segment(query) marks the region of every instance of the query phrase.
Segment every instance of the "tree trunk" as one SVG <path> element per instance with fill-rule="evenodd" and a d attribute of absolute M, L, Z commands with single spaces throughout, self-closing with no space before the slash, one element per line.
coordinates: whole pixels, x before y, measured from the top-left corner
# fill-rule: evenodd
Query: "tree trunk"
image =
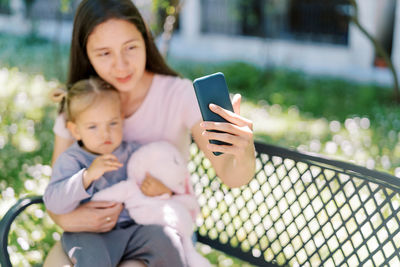
<path fill-rule="evenodd" d="M 389 68 L 392 74 L 393 78 L 393 82 L 394 98 L 396 102 L 396 103 L 400 103 L 399 84 L 399 83 L 396 70 L 394 66 L 390 57 L 383 47 L 381 43 L 368 32 L 360 23 L 358 15 L 358 6 L 356 0 L 349 0 L 349 1 L 353 8 L 354 9 L 352 14 L 349 15 L 350 19 L 369 40 L 370 40 L 374 47 L 377 54 L 381 56 Z"/>
<path fill-rule="evenodd" d="M 170 41 L 172 37 L 173 31 L 174 31 L 176 22 L 180 12 L 184 3 L 184 0 L 179 0 L 179 1 L 176 6 L 171 6 L 174 8 L 174 12 L 171 13 L 166 16 L 163 26 L 163 31 L 161 35 L 160 53 L 162 54 L 164 58 L 166 58 L 168 54 Z"/>

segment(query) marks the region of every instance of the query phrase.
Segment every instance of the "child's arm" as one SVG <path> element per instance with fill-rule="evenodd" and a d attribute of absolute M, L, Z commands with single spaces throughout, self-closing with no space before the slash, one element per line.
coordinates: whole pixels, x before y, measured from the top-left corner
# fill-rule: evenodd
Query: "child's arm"
<path fill-rule="evenodd" d="M 86 169 L 79 169 L 79 166 L 74 166 L 77 168 L 69 169 L 63 168 L 55 169 L 56 165 L 53 168 L 53 174 L 50 182 L 45 191 L 43 198 L 45 204 L 47 209 L 56 214 L 62 214 L 67 213 L 75 209 L 79 205 L 81 201 L 90 197 L 90 194 L 84 189 L 82 181 L 83 173 Z"/>
<path fill-rule="evenodd" d="M 80 204 L 82 200 L 89 198 L 93 194 L 87 191 L 87 190 L 93 181 L 100 178 L 104 173 L 106 171 L 117 169 L 120 164 L 119 161 L 111 163 L 106 160 L 103 160 L 102 156 L 96 158 L 88 169 L 83 168 L 75 156 L 76 155 L 62 154 L 53 166 L 53 172 L 51 180 L 45 191 L 43 198 L 47 209 L 56 214 L 63 214 L 71 212 Z M 98 166 L 103 164 L 106 166 Z M 105 157 L 106 159 L 111 157 Z"/>

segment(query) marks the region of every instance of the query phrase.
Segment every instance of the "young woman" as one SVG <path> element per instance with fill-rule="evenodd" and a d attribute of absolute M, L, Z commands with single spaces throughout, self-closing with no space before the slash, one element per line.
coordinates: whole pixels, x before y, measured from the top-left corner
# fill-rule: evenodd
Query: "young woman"
<path fill-rule="evenodd" d="M 211 162 L 217 174 L 227 186 L 236 187 L 246 184 L 254 176 L 255 162 L 252 122 L 240 116 L 240 95 L 236 95 L 232 100 L 235 114 L 211 104 L 210 109 L 226 119 L 229 123 L 202 122 L 200 114 L 191 82 L 181 78 L 171 69 L 167 65 L 160 54 L 139 12 L 130 0 L 82 0 L 75 16 L 71 48 L 68 85 L 91 76 L 98 76 L 113 86 L 120 92 L 124 117 L 124 140 L 133 141 L 144 144 L 155 140 L 166 140 L 172 143 L 188 158 L 189 153 L 190 135 L 192 135 L 196 143 Z M 87 202 L 68 214 L 58 215 L 50 213 L 51 217 L 67 232 L 107 232 L 114 228 L 122 208 L 121 204 L 101 202 Z M 65 125 L 64 114 L 59 114 L 54 128 L 55 142 L 53 161 L 74 142 Z M 169 191 L 166 187 L 153 177 L 147 177 L 141 189 L 144 193 L 151 196 L 162 194 Z M 224 141 L 232 145 L 226 146 L 208 144 L 210 139 Z M 219 156 L 214 156 L 213 152 L 224 152 Z M 217 130 L 225 133 L 210 132 L 205 130 Z"/>

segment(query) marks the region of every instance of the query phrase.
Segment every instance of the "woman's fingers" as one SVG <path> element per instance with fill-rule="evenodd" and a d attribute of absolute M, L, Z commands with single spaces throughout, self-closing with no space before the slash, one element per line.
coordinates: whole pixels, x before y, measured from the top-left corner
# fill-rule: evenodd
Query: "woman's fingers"
<path fill-rule="evenodd" d="M 231 144 L 241 147 L 243 147 L 247 145 L 248 143 L 247 139 L 251 139 L 249 138 L 245 138 L 241 136 L 227 133 L 221 132 L 221 133 L 206 131 L 204 133 L 203 131 L 203 136 L 210 140 L 216 140 L 225 142 Z"/>
<path fill-rule="evenodd" d="M 83 207 L 98 209 L 102 209 L 111 208 L 120 205 L 122 206 L 122 204 L 117 202 L 105 201 L 90 201 L 81 205 Z"/>
<path fill-rule="evenodd" d="M 222 133 L 208 132 L 211 130 L 218 131 L 232 135 L 239 136 L 244 136 L 242 137 L 248 136 L 248 138 L 252 138 L 252 131 L 250 127 L 246 125 L 244 126 L 240 126 L 233 124 L 229 123 L 213 122 L 202 122 L 201 125 L 202 126 L 204 130 L 209 130 L 204 132 L 203 131 L 203 136 L 209 136 L 213 135 L 213 136 L 221 134 Z"/>
<path fill-rule="evenodd" d="M 102 222 L 101 223 L 102 225 L 100 229 L 101 232 L 107 232 L 113 229 L 117 222 L 119 214 L 118 212 L 118 215 L 115 216 L 115 215 L 106 216 L 102 218 Z"/>
<path fill-rule="evenodd" d="M 232 145 L 224 145 L 208 144 L 207 146 L 210 151 L 219 152 L 236 155 L 243 155 L 248 148 L 253 145 L 253 140 L 252 121 L 249 120 L 235 113 L 223 109 L 214 105 L 210 105 L 210 108 L 230 122 L 216 122 L 206 121 L 201 123 L 201 126 L 204 130 L 202 134 L 207 140 L 216 140 L 224 142 Z M 240 112 L 238 105 L 240 101 L 240 96 L 234 101 L 236 112 Z"/>
<path fill-rule="evenodd" d="M 120 203 L 103 201 L 91 201 L 78 206 L 78 208 L 68 214 L 64 214 L 63 217 L 58 216 L 54 216 L 50 211 L 49 214 L 54 217 L 57 223 L 60 224 L 65 231 L 74 232 L 105 232 L 111 230 L 115 225 L 119 216 L 124 206 Z M 108 219 L 106 218 L 111 217 Z"/>
<path fill-rule="evenodd" d="M 94 223 L 94 227 L 96 232 L 106 232 L 110 230 L 114 227 L 117 222 L 119 215 L 123 208 L 123 205 L 120 203 L 115 203 L 114 205 L 107 207 L 100 206 L 102 207 L 96 206 L 92 211 L 97 215 L 92 217 L 95 218 Z"/>
<path fill-rule="evenodd" d="M 222 141 L 231 145 L 225 145 L 213 144 L 211 143 L 207 144 L 207 148 L 211 151 L 215 152 L 219 152 L 236 155 L 238 156 L 243 153 L 252 141 L 252 139 L 248 138 L 244 138 L 239 136 L 235 136 L 230 134 L 222 133 L 206 133 L 211 135 L 206 137 L 210 140 L 215 140 Z"/>
<path fill-rule="evenodd" d="M 246 126 L 252 129 L 252 121 L 245 118 L 235 113 L 228 110 L 226 110 L 214 104 L 210 104 L 209 109 L 219 115 L 231 123 L 243 127 L 241 126 Z M 237 106 L 236 109 L 239 109 Z"/>

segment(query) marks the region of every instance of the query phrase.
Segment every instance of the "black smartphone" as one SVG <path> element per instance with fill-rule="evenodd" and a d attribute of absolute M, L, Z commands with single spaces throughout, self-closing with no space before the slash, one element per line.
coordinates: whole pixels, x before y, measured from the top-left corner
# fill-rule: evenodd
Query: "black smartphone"
<path fill-rule="evenodd" d="M 233 112 L 233 108 L 230 100 L 229 93 L 225 78 L 223 73 L 219 72 L 210 75 L 198 78 L 193 81 L 193 84 L 195 92 L 202 116 L 204 121 L 227 122 L 224 118 L 213 112 L 209 108 L 209 104 L 212 103 L 217 105 L 225 109 Z M 214 144 L 223 145 L 232 145 L 225 142 L 214 140 L 210 140 L 210 143 Z M 220 152 L 212 152 L 217 156 L 223 154 Z M 213 132 L 219 132 L 218 130 Z"/>

